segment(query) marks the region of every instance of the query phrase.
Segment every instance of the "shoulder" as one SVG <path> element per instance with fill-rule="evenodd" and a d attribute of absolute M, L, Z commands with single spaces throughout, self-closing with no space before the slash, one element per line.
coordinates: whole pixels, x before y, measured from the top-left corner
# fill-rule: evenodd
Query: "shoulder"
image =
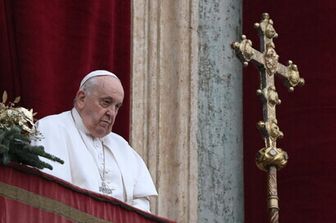
<path fill-rule="evenodd" d="M 113 148 L 114 146 L 114 150 L 119 150 L 121 153 L 128 154 L 128 155 L 138 159 L 140 157 L 138 153 L 130 146 L 126 139 L 125 139 L 121 136 L 115 133 L 111 132 L 111 133 L 107 135 L 104 139 L 105 142 L 107 142 L 107 144 L 112 146 Z"/>
<path fill-rule="evenodd" d="M 52 115 L 50 115 L 45 117 L 41 119 L 36 122 L 36 126 L 39 131 L 43 132 L 48 131 L 46 132 L 51 132 L 59 130 L 65 130 L 69 128 L 69 123 L 71 123 L 71 114 L 69 111 L 58 114 Z"/>
<path fill-rule="evenodd" d="M 48 124 L 55 125 L 59 125 L 65 122 L 71 118 L 71 116 L 70 111 L 68 111 L 58 114 L 50 115 L 42 118 L 37 121 L 37 124 L 38 126 L 43 125 L 50 125 Z"/>
<path fill-rule="evenodd" d="M 111 143 L 113 144 L 117 144 L 119 148 L 120 147 L 125 148 L 132 150 L 133 150 L 133 149 L 126 140 L 127 139 L 125 139 L 121 136 L 115 133 L 111 132 L 111 133 L 106 136 L 105 136 L 103 140 L 109 144 Z"/>
<path fill-rule="evenodd" d="M 121 142 L 119 143 L 124 143 L 128 145 L 128 142 L 120 135 L 116 133 L 112 132 L 109 134 L 108 133 L 108 137 L 113 140 L 116 141 Z"/>

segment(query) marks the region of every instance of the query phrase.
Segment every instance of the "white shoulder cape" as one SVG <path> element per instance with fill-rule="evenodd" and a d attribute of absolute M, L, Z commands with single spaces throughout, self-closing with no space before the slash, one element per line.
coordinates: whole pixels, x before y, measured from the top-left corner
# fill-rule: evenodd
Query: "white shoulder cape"
<path fill-rule="evenodd" d="M 67 111 L 57 115 L 48 116 L 38 121 L 37 127 L 44 137 L 41 141 L 33 142 L 33 144 L 42 145 L 47 152 L 64 160 L 64 165 L 51 161 L 47 161 L 53 166 L 53 170 L 42 170 L 48 173 L 60 178 L 82 188 L 97 192 L 99 192 L 100 177 L 99 172 L 94 159 L 84 144 L 75 125 L 74 121 L 71 116 L 71 112 Z M 152 179 L 146 166 L 142 159 L 136 152 L 122 137 L 114 133 L 111 133 L 102 139 L 104 143 L 110 150 L 113 154 L 120 169 L 125 188 L 126 199 L 124 202 L 132 204 L 133 199 L 155 195 L 158 195 L 152 180 Z"/>

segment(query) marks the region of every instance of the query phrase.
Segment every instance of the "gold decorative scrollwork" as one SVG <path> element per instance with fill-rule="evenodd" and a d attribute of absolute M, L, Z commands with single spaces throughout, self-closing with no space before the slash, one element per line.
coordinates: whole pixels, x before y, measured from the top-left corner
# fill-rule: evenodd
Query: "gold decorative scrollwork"
<path fill-rule="evenodd" d="M 276 90 L 275 86 L 270 86 L 268 89 L 267 94 L 267 98 L 269 103 L 274 106 L 274 105 L 278 105 L 282 102 L 281 101 L 278 96 L 278 94 Z"/>
<path fill-rule="evenodd" d="M 287 68 L 287 76 L 288 84 L 290 85 L 289 88 L 290 91 L 294 91 L 294 87 L 298 85 L 300 86 L 304 85 L 304 79 L 300 77 L 297 65 L 293 64 L 292 60 L 287 63 L 289 64 Z"/>
<path fill-rule="evenodd" d="M 277 37 L 278 35 L 275 30 L 274 25 L 273 27 L 273 22 L 268 13 L 263 13 L 262 15 L 262 19 L 261 23 L 255 23 L 255 28 L 260 28 L 262 32 L 267 38 L 272 39 Z"/>
<path fill-rule="evenodd" d="M 265 33 L 266 37 L 271 39 L 278 36 L 277 35 L 277 34 L 273 25 L 273 21 L 271 19 L 268 19 L 268 25 L 267 23 Z M 267 13 L 268 17 L 269 18 L 269 16 Z"/>
<path fill-rule="evenodd" d="M 239 42 L 234 42 L 232 45 L 232 46 L 236 51 L 236 52 L 241 59 L 246 62 L 250 61 L 252 58 L 252 57 L 254 54 L 252 46 L 252 41 L 248 39 L 247 40 L 245 35 L 242 35 L 242 40 L 239 44 Z"/>
<path fill-rule="evenodd" d="M 263 103 L 266 102 L 267 102 L 272 106 L 278 105 L 282 102 L 281 101 L 279 98 L 278 94 L 274 85 L 271 86 L 267 88 L 262 89 L 264 90 L 258 89 L 257 91 L 257 95 L 262 96 Z"/>
<path fill-rule="evenodd" d="M 271 147 L 267 147 L 269 148 L 263 148 L 260 150 L 259 151 L 256 157 L 256 163 L 257 165 L 261 170 L 268 171 L 268 170 L 270 166 L 274 166 L 278 168 L 276 169 L 280 169 L 284 167 L 287 163 L 288 159 L 288 155 L 286 152 L 279 148 Z"/>
<path fill-rule="evenodd" d="M 275 48 L 275 46 L 273 42 L 269 42 L 271 43 L 266 44 L 266 50 L 264 56 L 266 71 L 267 69 L 267 74 L 271 76 L 275 74 L 277 70 L 279 56 L 277 54 L 274 48 Z"/>
<path fill-rule="evenodd" d="M 275 119 L 270 119 L 269 121 L 265 122 L 262 121 L 258 122 L 257 126 L 258 128 L 261 132 L 265 138 L 269 138 L 274 142 L 276 142 L 277 138 L 283 138 L 284 135 L 277 124 L 277 120 Z"/>

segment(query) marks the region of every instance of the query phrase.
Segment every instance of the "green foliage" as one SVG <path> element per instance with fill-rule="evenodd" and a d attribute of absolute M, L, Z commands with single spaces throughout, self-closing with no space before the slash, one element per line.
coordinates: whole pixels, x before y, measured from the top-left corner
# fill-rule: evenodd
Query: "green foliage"
<path fill-rule="evenodd" d="M 55 161 L 63 164 L 64 161 L 50 154 L 45 152 L 43 146 L 34 146 L 30 145 L 30 140 L 28 135 L 22 133 L 22 128 L 15 126 L 10 127 L 12 128 L 0 128 L 0 163 L 5 165 L 11 162 L 15 162 L 23 164 L 28 165 L 41 169 L 45 168 L 52 169 L 52 166 L 49 164 L 40 160 L 39 156 L 47 158 L 47 159 Z"/>
<path fill-rule="evenodd" d="M 11 162 L 15 162 L 35 167 L 41 169 L 45 168 L 52 169 L 52 166 L 47 163 L 40 160 L 39 156 L 51 160 L 64 164 L 64 161 L 50 154 L 45 152 L 43 146 L 32 146 L 30 143 L 30 139 L 39 139 L 40 134 L 35 127 L 33 115 L 34 117 L 33 109 L 29 110 L 23 107 L 16 107 L 16 104 L 20 101 L 20 97 L 15 98 L 14 102 L 6 103 L 8 98 L 7 92 L 4 90 L 2 97 L 2 102 L 0 102 L 0 163 L 6 165 Z"/>

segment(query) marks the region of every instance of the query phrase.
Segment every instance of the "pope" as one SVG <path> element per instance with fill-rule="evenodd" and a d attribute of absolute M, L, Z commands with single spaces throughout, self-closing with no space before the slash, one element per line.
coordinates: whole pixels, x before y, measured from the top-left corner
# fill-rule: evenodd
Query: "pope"
<path fill-rule="evenodd" d="M 38 131 L 42 133 L 43 137 L 40 141 L 33 142 L 33 144 L 44 146 L 45 151 L 58 157 L 64 160 L 64 164 L 52 163 L 53 170 L 43 170 L 46 172 L 82 188 L 114 197 L 135 207 L 148 211 L 150 210 L 149 197 L 158 195 L 149 172 L 143 160 L 133 148 L 119 135 L 112 132 L 112 128 L 124 98 L 124 92 L 123 87 L 118 77 L 114 74 L 105 70 L 95 70 L 84 77 L 75 96 L 73 109 L 62 113 L 45 117 L 40 120 L 36 123 Z"/>

